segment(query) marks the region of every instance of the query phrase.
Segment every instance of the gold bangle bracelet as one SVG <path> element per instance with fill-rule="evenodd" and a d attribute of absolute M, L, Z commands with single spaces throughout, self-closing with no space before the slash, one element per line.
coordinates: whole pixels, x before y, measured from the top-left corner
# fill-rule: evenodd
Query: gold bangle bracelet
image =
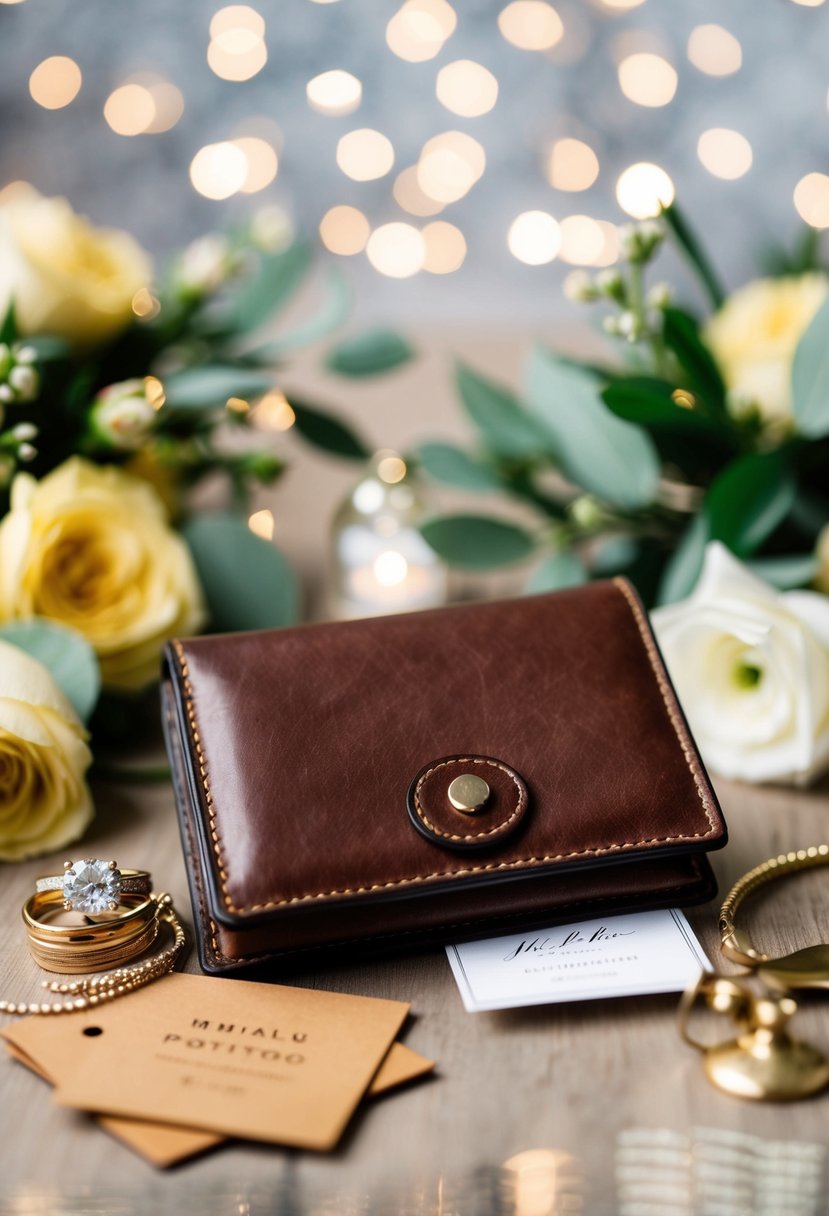
<path fill-rule="evenodd" d="M 79 925 L 55 925 L 50 923 L 49 915 L 63 911 L 63 897 L 59 890 L 54 889 L 36 893 L 27 900 L 22 911 L 30 952 L 37 963 L 46 970 L 68 974 L 90 973 L 97 970 L 108 970 L 121 965 L 148 949 L 154 942 L 158 929 L 158 904 L 156 898 L 125 895 L 121 910 L 106 919 Z"/>
<path fill-rule="evenodd" d="M 167 945 L 140 963 L 74 982 L 43 981 L 43 986 L 59 998 L 51 1002 L 21 1002 L 4 998 L 0 999 L 0 1013 L 18 1015 L 53 1015 L 85 1010 L 137 990 L 172 971 L 182 954 L 186 943 L 184 930 L 168 893 L 153 895 L 157 908 L 157 919 L 160 924 L 168 926 L 172 939 Z"/>
<path fill-rule="evenodd" d="M 736 916 L 744 900 L 767 883 L 794 873 L 829 864 L 829 843 L 815 846 L 783 854 L 763 862 L 740 878 L 729 891 L 721 907 L 719 921 L 722 952 L 732 961 L 760 971 L 765 979 L 780 987 L 829 987 L 829 944 L 820 944 L 806 947 L 778 958 L 774 958 L 757 950 L 748 932 L 736 926 Z"/>
<path fill-rule="evenodd" d="M 158 921 L 154 919 L 126 944 L 117 941 L 94 951 L 78 952 L 67 946 L 44 948 L 38 943 L 29 938 L 29 949 L 34 960 L 43 970 L 65 974 L 89 974 L 96 971 L 107 971 L 126 963 L 148 950 L 155 942 L 158 932 Z"/>

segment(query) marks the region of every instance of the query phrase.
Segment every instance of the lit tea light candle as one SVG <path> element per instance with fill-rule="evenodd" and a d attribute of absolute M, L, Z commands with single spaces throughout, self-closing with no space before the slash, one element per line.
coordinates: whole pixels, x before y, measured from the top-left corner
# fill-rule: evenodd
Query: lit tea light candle
<path fill-rule="evenodd" d="M 333 526 L 330 589 L 331 610 L 336 617 L 344 619 L 407 611 L 444 604 L 447 598 L 447 569 L 416 529 L 425 509 L 417 487 L 404 461 L 394 453 L 382 452 L 376 456 L 368 473 L 354 488 L 337 513 Z"/>

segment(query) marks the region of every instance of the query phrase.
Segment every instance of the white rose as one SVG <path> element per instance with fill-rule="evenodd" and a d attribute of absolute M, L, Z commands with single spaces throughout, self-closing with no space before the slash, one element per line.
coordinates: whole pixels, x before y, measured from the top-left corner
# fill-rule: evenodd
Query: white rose
<path fill-rule="evenodd" d="M 706 764 L 724 776 L 755 782 L 789 782 L 802 785 L 817 777 L 829 764 L 829 598 L 810 591 L 777 592 L 754 575 L 718 542 L 708 544 L 701 578 L 689 599 L 653 612 L 653 624 L 681 702 Z"/>
<path fill-rule="evenodd" d="M 131 302 L 137 291 L 149 283 L 153 269 L 147 256 L 131 236 L 124 231 L 94 228 L 86 219 L 75 214 L 65 198 L 45 198 L 30 186 L 16 190 L 0 207 L 0 315 L 14 302 L 17 324 L 23 334 L 43 333 L 62 337 L 80 346 L 89 347 L 113 337 L 131 322 Z"/>
<path fill-rule="evenodd" d="M 0 861 L 16 861 L 61 848 L 79 838 L 92 820 L 93 806 L 84 775 L 92 759 L 82 724 L 46 668 L 31 656 L 6 641 L 0 640 Z"/>

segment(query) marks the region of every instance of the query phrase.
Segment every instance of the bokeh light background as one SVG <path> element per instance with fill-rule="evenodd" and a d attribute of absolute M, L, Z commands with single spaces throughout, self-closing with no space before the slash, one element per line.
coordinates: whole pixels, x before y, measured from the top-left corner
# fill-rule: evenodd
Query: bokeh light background
<path fill-rule="evenodd" d="M 318 238 L 354 281 L 357 320 L 418 324 L 488 324 L 511 328 L 558 320 L 572 310 L 559 289 L 570 266 L 608 264 L 614 257 L 613 223 L 649 211 L 655 197 L 675 195 L 710 247 L 730 286 L 751 276 L 764 245 L 795 242 L 804 218 L 818 228 L 829 226 L 829 4 L 788 0 L 572 0 L 503 2 L 448 0 L 282 0 L 227 7 L 213 0 L 96 3 L 91 0 L 0 0 L 1 183 L 27 179 L 47 194 L 63 194 L 97 222 L 129 227 L 156 256 L 206 231 L 275 204 L 287 208 L 298 228 Z"/>

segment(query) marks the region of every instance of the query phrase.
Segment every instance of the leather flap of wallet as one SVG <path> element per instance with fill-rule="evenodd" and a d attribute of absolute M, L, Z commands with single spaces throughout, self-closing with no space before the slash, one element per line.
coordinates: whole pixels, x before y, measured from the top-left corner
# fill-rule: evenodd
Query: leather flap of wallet
<path fill-rule="evenodd" d="M 508 880 L 651 856 L 707 851 L 726 843 L 723 819 L 664 669 L 644 612 L 627 582 L 616 580 L 548 595 L 375 619 L 173 642 L 167 654 L 214 917 L 227 925 L 290 914 L 325 903 L 406 898 L 437 888 Z"/>

